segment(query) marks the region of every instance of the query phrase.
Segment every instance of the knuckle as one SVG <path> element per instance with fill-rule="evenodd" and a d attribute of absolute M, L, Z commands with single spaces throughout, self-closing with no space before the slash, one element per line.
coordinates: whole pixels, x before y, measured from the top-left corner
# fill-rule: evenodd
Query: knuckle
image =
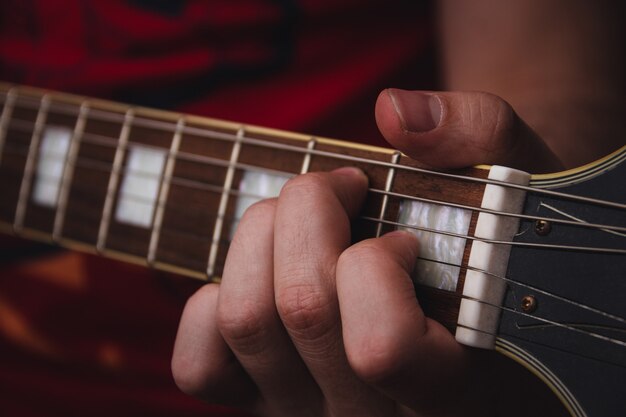
<path fill-rule="evenodd" d="M 205 391 L 210 391 L 214 384 L 212 376 L 204 369 L 196 364 L 188 363 L 185 359 L 174 356 L 172 359 L 171 368 L 173 379 L 178 388 L 183 392 L 192 396 L 201 396 Z"/>
<path fill-rule="evenodd" d="M 190 350 L 183 347 L 189 342 L 188 336 L 186 340 L 181 340 L 180 329 L 174 348 L 171 363 L 171 369 L 174 381 L 181 390 L 187 394 L 196 396 L 210 390 L 218 381 L 215 377 L 210 361 L 200 360 L 199 361 L 194 349 Z M 215 285 L 210 284 L 202 286 L 187 301 L 181 322 L 181 328 L 187 311 L 201 311 L 205 309 L 200 307 L 210 303 L 216 299 L 218 289 Z"/>
<path fill-rule="evenodd" d="M 378 270 L 382 268 L 390 268 L 394 265 L 400 265 L 405 269 L 409 269 L 409 263 L 401 255 L 394 253 L 384 246 L 379 239 L 368 239 L 357 243 L 344 250 L 339 257 L 337 264 L 337 269 L 341 271 L 347 270 L 358 271 L 365 274 L 370 273 L 374 269 Z"/>
<path fill-rule="evenodd" d="M 242 222 L 246 221 L 253 221 L 255 222 L 262 221 L 265 219 L 273 217 L 275 212 L 275 199 L 266 199 L 256 202 L 248 207 L 245 211 L 242 218 Z"/>
<path fill-rule="evenodd" d="M 392 380 L 397 373 L 402 369 L 403 364 L 394 350 L 391 346 L 378 340 L 371 340 L 367 344 L 358 346 L 351 346 L 348 342 L 346 348 L 346 354 L 350 365 L 355 374 L 366 383 L 376 385 L 383 385 L 388 381 Z"/>
<path fill-rule="evenodd" d="M 269 331 L 269 322 L 271 319 L 271 311 L 257 303 L 245 301 L 238 303 L 231 303 L 226 306 L 220 305 L 217 310 L 216 321 L 220 333 L 232 348 L 242 354 L 256 354 L 262 351 L 266 345 Z"/>
<path fill-rule="evenodd" d="M 350 265 L 357 266 L 369 264 L 374 258 L 380 261 L 379 256 L 384 256 L 384 252 L 381 252 L 381 249 L 373 239 L 368 239 L 351 246 L 342 252 L 339 257 L 338 264 L 345 265 Z"/>
<path fill-rule="evenodd" d="M 312 340 L 320 338 L 329 332 L 337 325 L 337 318 L 334 313 L 337 305 L 318 289 L 310 285 L 299 284 L 289 286 L 283 289 L 278 293 L 276 302 L 279 314 L 283 323 L 288 330 L 306 340 Z"/>
<path fill-rule="evenodd" d="M 239 222 L 234 224 L 236 227 L 231 248 L 238 247 L 252 247 L 258 243 L 259 239 L 259 231 L 266 231 L 273 227 L 273 221 L 275 213 L 275 199 L 268 199 L 259 201 L 253 204 L 246 209 Z"/>
<path fill-rule="evenodd" d="M 328 187 L 328 180 L 324 173 L 313 172 L 297 176 L 286 182 L 281 191 L 280 198 L 290 198 L 300 199 L 304 197 L 309 197 L 317 195 L 325 188 Z"/>

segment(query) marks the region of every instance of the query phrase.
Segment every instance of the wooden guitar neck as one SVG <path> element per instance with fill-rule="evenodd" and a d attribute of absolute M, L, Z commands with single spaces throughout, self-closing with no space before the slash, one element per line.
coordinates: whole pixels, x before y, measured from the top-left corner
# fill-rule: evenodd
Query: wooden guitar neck
<path fill-rule="evenodd" d="M 0 189 L 3 197 L 0 203 L 0 227 L 7 232 L 207 280 L 219 280 L 232 231 L 246 206 L 259 199 L 274 196 L 276 191 L 263 192 L 271 184 L 277 187 L 292 176 L 311 171 L 326 171 L 348 165 L 360 167 L 370 178 L 370 189 L 361 217 L 355 221 L 354 240 L 376 236 L 398 227 L 399 214 L 406 201 L 421 201 L 425 204 L 450 204 L 465 208 L 470 220 L 468 235 L 473 233 L 485 186 L 489 169 L 474 168 L 452 173 L 440 173 L 422 169 L 412 160 L 392 150 L 179 114 L 134 107 L 76 96 L 2 84 L 0 88 Z M 471 240 L 463 241 L 455 285 L 444 290 L 424 287 L 424 303 L 431 314 L 454 330 Z"/>

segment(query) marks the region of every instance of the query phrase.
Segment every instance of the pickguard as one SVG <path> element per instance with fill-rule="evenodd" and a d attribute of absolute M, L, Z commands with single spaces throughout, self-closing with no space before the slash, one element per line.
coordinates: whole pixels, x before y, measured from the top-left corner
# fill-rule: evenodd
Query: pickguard
<path fill-rule="evenodd" d="M 500 337 L 534 356 L 562 383 L 566 391 L 551 383 L 574 415 L 603 416 L 623 415 L 626 405 L 626 300 L 626 255 L 618 253 L 609 254 L 580 250 L 513 246 L 507 273 L 508 283 L 499 330 Z M 626 212 L 621 209 L 529 192 L 523 213 L 530 215 L 598 224 L 626 227 Z M 535 222 L 524 219 L 514 242 L 621 249 L 626 249 L 626 239 L 622 233 L 602 228 L 590 228 L 552 223 L 548 234 L 542 236 L 535 231 Z M 626 164 L 622 164 L 587 181 L 561 187 L 556 191 L 626 204 Z M 522 310 L 522 299 L 527 296 L 535 297 L 536 307 L 532 312 Z"/>

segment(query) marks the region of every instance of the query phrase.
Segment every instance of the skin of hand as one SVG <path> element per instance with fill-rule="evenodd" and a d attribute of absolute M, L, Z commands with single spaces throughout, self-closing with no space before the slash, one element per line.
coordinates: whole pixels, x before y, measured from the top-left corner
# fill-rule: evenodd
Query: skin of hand
<path fill-rule="evenodd" d="M 438 5 L 440 66 L 443 91 L 486 91 L 505 99 L 558 157 L 565 168 L 573 168 L 603 157 L 625 144 L 626 80 L 626 24 L 626 3 L 609 0 L 439 0 Z M 535 157 L 544 158 L 543 154 L 534 152 Z"/>
<path fill-rule="evenodd" d="M 492 354 L 460 346 L 446 329 L 423 315 L 409 275 L 420 246 L 413 234 L 398 231 L 351 245 L 349 220 L 358 213 L 367 189 L 367 178 L 355 168 L 344 168 L 328 173 L 311 173 L 289 180 L 278 197 L 255 204 L 242 217 L 228 254 L 221 284 L 208 284 L 191 297 L 184 310 L 175 345 L 172 363 L 174 377 L 181 390 L 214 403 L 237 405 L 261 416 L 494 416 L 520 388 L 542 405 L 542 415 L 560 415 L 563 411 L 555 400 L 529 382 L 529 376 Z M 394 146 L 428 166 L 450 168 L 466 166 L 480 161 L 529 168 L 534 158 L 521 158 L 519 152 L 542 153 L 551 157 L 535 159 L 545 170 L 562 165 L 502 99 L 485 93 L 444 93 L 386 90 L 380 94 L 376 107 L 376 118 L 382 133 Z M 506 415 L 524 415 L 531 410 L 519 407 Z"/>
<path fill-rule="evenodd" d="M 420 246 L 412 235 L 398 232 L 350 245 L 350 218 L 358 212 L 368 181 L 359 171 L 347 168 L 330 173 L 310 173 L 288 181 L 278 198 L 258 203 L 246 211 L 233 240 L 220 286 L 209 283 L 190 298 L 182 316 L 172 359 L 173 378 L 183 391 L 212 402 L 235 405 L 261 416 L 486 416 L 567 415 L 563 407 L 530 374 L 500 355 L 462 347 L 438 324 L 423 315 L 408 275 Z M 482 163 L 505 165 L 534 172 L 555 171 L 587 163 L 623 145 L 625 69 L 623 9 L 621 2 L 573 0 L 441 0 L 440 5 L 443 82 L 451 92 L 384 90 L 377 100 L 375 115 L 381 133 L 392 146 L 430 168 L 457 168 Z"/>

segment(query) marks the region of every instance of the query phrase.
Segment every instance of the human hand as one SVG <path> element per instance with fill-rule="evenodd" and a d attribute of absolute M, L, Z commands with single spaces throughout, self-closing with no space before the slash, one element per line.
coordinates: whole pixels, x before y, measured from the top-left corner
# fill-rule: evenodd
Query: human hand
<path fill-rule="evenodd" d="M 258 203 L 248 210 L 241 221 L 230 248 L 221 284 L 204 286 L 188 302 L 181 321 L 172 363 L 174 377 L 182 390 L 210 401 L 241 406 L 263 416 L 398 416 L 491 415 L 507 397 L 506 392 L 517 394 L 516 384 L 526 384 L 527 374 L 508 379 L 501 374 L 503 362 L 495 355 L 462 347 L 445 328 L 423 315 L 409 275 L 420 246 L 412 234 L 396 232 L 350 245 L 350 218 L 358 212 L 367 188 L 367 178 L 355 169 L 342 169 L 329 173 L 311 173 L 288 181 L 278 198 Z M 481 162 L 506 164 L 528 169 L 535 161 L 544 169 L 561 166 L 557 159 L 503 101 L 491 95 L 440 93 L 431 101 L 428 94 L 390 90 L 381 93 L 375 113 L 382 133 L 395 146 L 428 166 L 446 168 L 466 166 Z M 542 412 L 549 416 L 557 412 L 544 405 Z M 529 395 L 545 401 L 545 391 Z M 504 380 L 510 384 L 501 392 Z"/>

